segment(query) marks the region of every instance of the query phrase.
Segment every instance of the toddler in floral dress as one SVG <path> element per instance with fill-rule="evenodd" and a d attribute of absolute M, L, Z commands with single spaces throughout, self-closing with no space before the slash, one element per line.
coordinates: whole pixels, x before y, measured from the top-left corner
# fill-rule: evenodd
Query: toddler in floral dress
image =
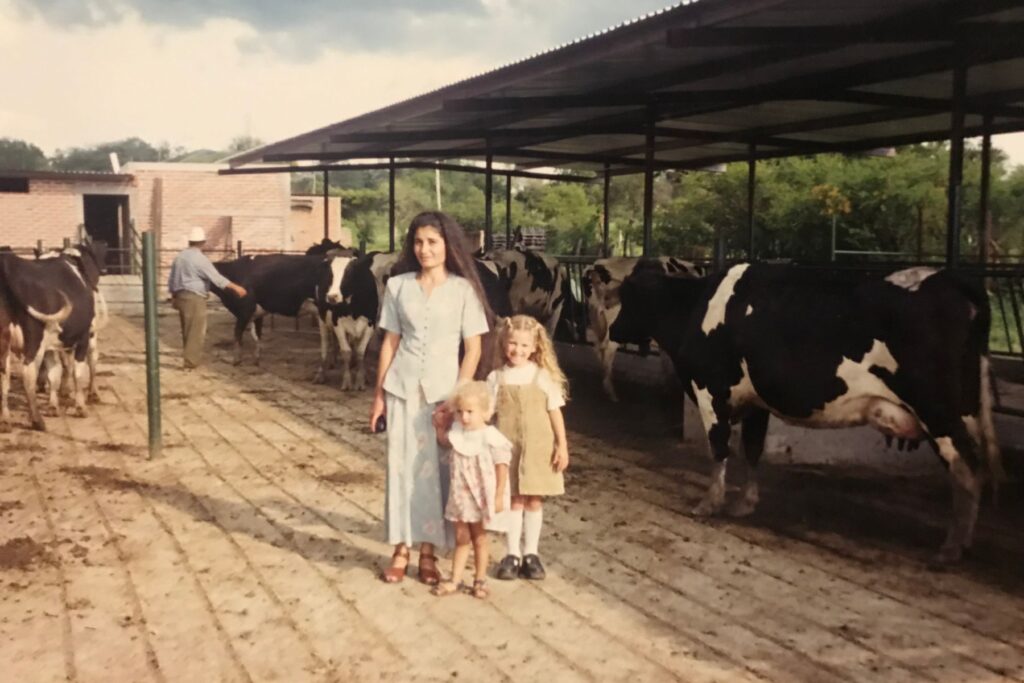
<path fill-rule="evenodd" d="M 438 424 L 438 441 L 443 446 L 451 448 L 451 485 L 444 516 L 455 524 L 456 544 L 450 578 L 439 583 L 432 592 L 439 596 L 451 595 L 460 590 L 462 573 L 472 544 L 474 551 L 475 576 L 470 592 L 474 597 L 485 598 L 489 594 L 485 584 L 488 561 L 488 541 L 485 529 L 504 508 L 507 491 L 508 469 L 513 445 L 493 426 L 486 424 L 493 412 L 490 390 L 484 382 L 469 382 L 458 387 L 449 402 L 456 419 L 448 430 L 443 423 Z"/>

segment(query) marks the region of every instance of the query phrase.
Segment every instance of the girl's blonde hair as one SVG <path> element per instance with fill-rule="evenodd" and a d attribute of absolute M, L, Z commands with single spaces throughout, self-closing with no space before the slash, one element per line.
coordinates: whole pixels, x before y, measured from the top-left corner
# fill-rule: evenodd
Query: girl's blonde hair
<path fill-rule="evenodd" d="M 498 337 L 495 346 L 495 367 L 503 367 L 507 365 L 506 350 L 508 340 L 513 331 L 524 331 L 533 335 L 535 350 L 529 359 L 548 372 L 551 378 L 559 388 L 563 398 L 568 400 L 568 380 L 559 365 L 553 344 L 547 333 L 546 329 L 533 317 L 526 315 L 515 315 L 504 319 L 498 326 Z"/>
<path fill-rule="evenodd" d="M 494 408 L 491 393 L 486 382 L 480 381 L 471 381 L 458 386 L 449 398 L 447 402 L 452 409 L 457 409 L 463 401 L 472 401 L 478 406 L 482 408 L 485 415 L 485 420 L 489 420 L 493 414 Z"/>

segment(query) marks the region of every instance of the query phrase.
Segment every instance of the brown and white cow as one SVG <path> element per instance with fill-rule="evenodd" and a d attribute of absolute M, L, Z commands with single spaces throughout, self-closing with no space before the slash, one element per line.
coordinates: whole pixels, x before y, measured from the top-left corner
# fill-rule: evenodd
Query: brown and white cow
<path fill-rule="evenodd" d="M 583 272 L 583 286 L 587 309 L 587 340 L 593 344 L 602 368 L 602 384 L 607 396 L 613 401 L 618 400 L 612 379 L 613 365 L 619 344 L 610 338 L 609 331 L 620 311 L 619 289 L 624 280 L 636 271 L 653 270 L 667 275 L 692 278 L 701 276 L 701 270 L 690 262 L 672 257 L 644 258 L 630 257 L 611 257 L 597 260 Z"/>

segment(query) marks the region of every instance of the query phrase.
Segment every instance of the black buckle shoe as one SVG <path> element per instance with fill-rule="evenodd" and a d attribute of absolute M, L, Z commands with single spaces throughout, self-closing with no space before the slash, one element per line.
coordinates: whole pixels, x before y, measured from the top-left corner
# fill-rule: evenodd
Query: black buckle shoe
<path fill-rule="evenodd" d="M 538 555 L 534 554 L 529 554 L 523 557 L 522 566 L 520 572 L 521 577 L 531 580 L 542 580 L 547 576 L 544 568 Z"/>
<path fill-rule="evenodd" d="M 503 580 L 513 580 L 519 577 L 521 566 L 521 558 L 510 554 L 505 556 L 501 561 L 496 572 L 496 578 Z"/>

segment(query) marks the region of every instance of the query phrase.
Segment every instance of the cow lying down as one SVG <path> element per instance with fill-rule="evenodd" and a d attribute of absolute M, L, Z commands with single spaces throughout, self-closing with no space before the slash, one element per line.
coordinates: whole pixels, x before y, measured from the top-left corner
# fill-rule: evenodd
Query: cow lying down
<path fill-rule="evenodd" d="M 953 516 L 938 561 L 955 562 L 971 546 L 982 484 L 987 473 L 996 484 L 1004 476 L 992 420 L 988 365 L 989 305 L 985 290 L 947 271 L 915 268 L 868 280 L 857 276 L 817 272 L 788 266 L 740 264 L 713 276 L 697 279 L 672 278 L 650 271 L 627 277 L 620 290 L 621 310 L 611 329 L 611 338 L 621 343 L 653 339 L 670 355 L 680 379 L 698 406 L 715 463 L 708 491 L 693 513 L 700 515 L 717 514 L 725 505 L 726 460 L 730 455 L 730 424 L 741 421 L 744 450 L 750 469 L 740 496 L 727 510 L 734 515 L 750 514 L 759 500 L 754 468 L 763 450 L 769 415 L 805 427 L 832 429 L 869 424 L 891 438 L 928 441 L 949 470 L 953 494 Z"/>

